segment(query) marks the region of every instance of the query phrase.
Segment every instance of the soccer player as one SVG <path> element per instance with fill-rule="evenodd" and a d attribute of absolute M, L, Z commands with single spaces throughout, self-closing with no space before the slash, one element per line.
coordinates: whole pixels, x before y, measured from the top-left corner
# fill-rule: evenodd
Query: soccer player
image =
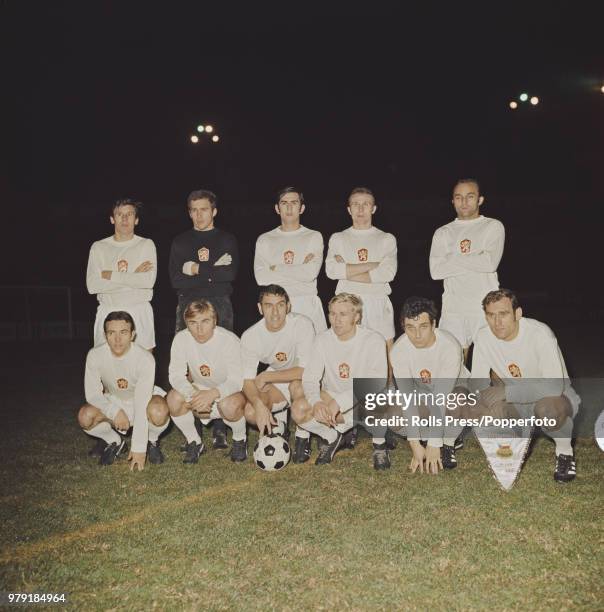
<path fill-rule="evenodd" d="M 395 333 L 392 305 L 389 298 L 391 291 L 389 283 L 394 279 L 397 269 L 397 246 L 395 237 L 391 234 L 381 231 L 372 225 L 373 216 L 377 209 L 373 193 L 364 186 L 353 189 L 348 199 L 347 209 L 352 219 L 352 226 L 331 236 L 326 259 L 326 273 L 329 278 L 338 280 L 336 293 L 346 292 L 357 295 L 362 299 L 363 308 L 363 326 L 381 333 L 390 349 Z"/>
<path fill-rule="evenodd" d="M 143 470 L 147 455 L 151 464 L 160 464 L 165 460 L 159 445 L 159 437 L 169 423 L 169 411 L 164 397 L 165 393 L 158 387 L 154 387 L 155 361 L 151 353 L 133 342 L 136 330 L 133 317 L 126 311 L 115 311 L 108 314 L 104 321 L 106 343 L 91 349 L 87 355 L 85 373 L 85 388 L 86 404 L 80 408 L 78 415 L 79 424 L 88 435 L 101 439 L 105 443 L 100 459 L 100 465 L 110 465 L 124 449 L 125 441 L 120 433 L 124 434 L 133 426 L 130 456 L 131 469 Z"/>
<path fill-rule="evenodd" d="M 198 190 L 190 193 L 187 199 L 188 213 L 193 223 L 193 227 L 175 238 L 172 242 L 169 263 L 169 270 L 172 286 L 177 290 L 178 302 L 176 313 L 176 333 L 183 330 L 187 327 L 183 314 L 190 302 L 202 299 L 212 303 L 220 326 L 233 332 L 233 310 L 230 298 L 232 291 L 232 283 L 236 278 L 239 262 L 238 246 L 235 237 L 231 234 L 215 227 L 214 222 L 217 212 L 217 197 L 212 191 Z M 213 449 L 227 448 L 226 428 L 221 418 L 213 421 Z"/>
<path fill-rule="evenodd" d="M 172 343 L 169 370 L 169 378 L 172 388 L 167 397 L 171 418 L 187 440 L 183 462 L 188 464 L 197 463 L 205 447 L 195 425 L 194 416 L 199 417 L 202 423 L 206 424 L 215 419 L 223 419 L 232 430 L 233 440 L 230 456 L 232 461 L 241 462 L 247 460 L 246 433 L 246 422 L 244 416 L 245 400 L 241 392 L 242 384 L 242 374 L 240 344 L 239 338 L 231 332 L 217 325 L 217 313 L 212 303 L 206 300 L 197 300 L 188 304 L 184 312 L 184 319 L 188 328 L 177 333 Z"/>
<path fill-rule="evenodd" d="M 457 216 L 455 220 L 437 229 L 433 237 L 429 259 L 430 270 L 433 280 L 444 280 L 444 289 L 439 329 L 448 331 L 455 336 L 464 349 L 464 361 L 467 361 L 469 347 L 474 342 L 478 330 L 485 325 L 481 302 L 486 293 L 499 287 L 497 269 L 503 253 L 505 234 L 502 222 L 480 215 L 480 207 L 485 202 L 476 179 L 459 179 L 454 187 L 452 200 Z"/>
<path fill-rule="evenodd" d="M 286 436 L 288 407 L 303 395 L 301 381 L 304 370 L 310 361 L 314 330 L 311 320 L 304 315 L 291 313 L 291 306 L 289 296 L 283 287 L 273 284 L 259 289 L 258 308 L 263 318 L 243 333 L 241 341 L 244 376 L 243 390 L 247 400 L 246 409 L 246 418 L 249 423 L 257 426 L 260 434 L 276 432 Z M 303 463 L 310 458 L 310 432 L 297 428 L 293 463 Z M 257 375 L 259 363 L 267 364 L 268 368 Z"/>
<path fill-rule="evenodd" d="M 157 262 L 156 249 L 152 240 L 135 235 L 134 231 L 140 220 L 141 203 L 130 199 L 122 199 L 114 204 L 110 213 L 110 221 L 114 228 L 113 236 L 94 242 L 89 253 L 86 282 L 89 293 L 97 295 L 98 305 L 94 327 L 94 347 L 105 343 L 105 331 L 102 324 L 111 311 L 125 311 L 131 315 L 136 326 L 136 343 L 148 350 L 155 348 L 155 337 L 153 311 L 150 303 L 157 274 Z"/>
<path fill-rule="evenodd" d="M 325 441 L 316 460 L 315 465 L 329 464 L 342 444 L 344 434 L 352 429 L 353 423 L 353 408 L 355 401 L 353 394 L 353 378 L 374 378 L 386 380 L 387 374 L 386 344 L 382 335 L 360 325 L 363 313 L 363 303 L 358 296 L 342 292 L 333 297 L 328 304 L 330 328 L 315 337 L 312 352 L 312 358 L 303 373 L 302 381 L 304 396 L 294 401 L 292 408 L 292 417 L 299 427 L 317 435 Z M 375 469 L 380 470 L 390 468 L 390 462 L 385 438 L 373 437 L 373 460 Z"/>
<path fill-rule="evenodd" d="M 275 210 L 281 220 L 281 226 L 261 235 L 256 242 L 254 265 L 255 278 L 259 286 L 266 286 L 274 284 L 284 287 L 291 301 L 291 312 L 305 315 L 312 320 L 316 333 L 327 329 L 324 311 L 320 299 L 317 294 L 317 278 L 323 262 L 323 239 L 320 232 L 308 229 L 300 224 L 300 217 L 305 209 L 303 193 L 294 187 L 287 187 L 279 192 Z"/>
<path fill-rule="evenodd" d="M 534 414 L 537 418 L 547 418 L 555 420 L 555 426 L 541 428 L 547 435 L 554 439 L 556 457 L 554 479 L 559 482 L 568 482 L 576 477 L 576 465 L 571 442 L 574 420 L 581 400 L 570 384 L 564 360 L 555 336 L 548 326 L 534 319 L 524 318 L 516 296 L 510 290 L 501 289 L 487 293 L 482 302 L 488 326 L 479 331 L 475 343 L 472 367 L 472 382 L 481 390 L 478 410 L 496 415 L 525 416 Z M 496 382 L 489 386 L 491 380 Z"/>
<path fill-rule="evenodd" d="M 414 296 L 406 300 L 402 308 L 400 322 L 405 333 L 395 343 L 390 353 L 390 359 L 399 390 L 403 392 L 411 392 L 415 389 L 419 392 L 433 395 L 442 394 L 447 398 L 452 393 L 461 392 L 459 380 L 466 380 L 469 374 L 464 365 L 462 349 L 458 341 L 449 333 L 436 327 L 437 310 L 433 300 Z M 418 470 L 429 474 L 436 474 L 441 468 L 452 469 L 457 466 L 455 451 L 455 438 L 461 431 L 462 427 L 431 427 L 428 433 L 410 425 L 407 429 L 407 438 L 413 453 L 410 469 L 413 473 Z M 427 411 L 441 419 L 445 417 L 443 409 L 436 406 L 426 406 Z M 461 413 L 458 406 L 452 408 L 448 406 L 448 415 L 460 417 Z M 426 448 L 421 444 L 422 432 L 427 440 Z"/>

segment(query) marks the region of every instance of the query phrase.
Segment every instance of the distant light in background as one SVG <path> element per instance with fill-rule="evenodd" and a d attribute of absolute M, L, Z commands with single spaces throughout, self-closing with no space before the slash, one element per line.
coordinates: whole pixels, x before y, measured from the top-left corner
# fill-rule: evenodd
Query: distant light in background
<path fill-rule="evenodd" d="M 197 143 L 199 142 L 199 139 L 197 135 L 192 135 L 190 139 L 192 143 L 196 144 Z"/>
<path fill-rule="evenodd" d="M 519 99 L 522 103 L 523 102 L 527 101 L 528 97 L 528 94 L 526 93 L 522 93 L 521 95 L 520 93 Z"/>
<path fill-rule="evenodd" d="M 604 93 L 604 84 L 600 89 L 601 92 Z"/>
<path fill-rule="evenodd" d="M 219 140 L 219 136 L 217 135 L 213 135 L 211 139 L 214 142 L 218 142 Z"/>
<path fill-rule="evenodd" d="M 517 102 L 516 101 L 512 101 L 509 103 L 509 107 L 512 109 L 516 109 L 518 106 Z"/>
<path fill-rule="evenodd" d="M 534 106 L 538 104 L 539 102 L 539 98 L 536 96 L 534 96 L 530 98 L 530 104 Z"/>
<path fill-rule="evenodd" d="M 208 133 L 212 133 L 214 129 L 212 125 L 209 124 L 205 126 L 205 131 Z"/>
<path fill-rule="evenodd" d="M 197 126 L 197 130 L 199 133 L 203 133 L 205 129 L 206 128 L 202 125 L 199 125 Z"/>

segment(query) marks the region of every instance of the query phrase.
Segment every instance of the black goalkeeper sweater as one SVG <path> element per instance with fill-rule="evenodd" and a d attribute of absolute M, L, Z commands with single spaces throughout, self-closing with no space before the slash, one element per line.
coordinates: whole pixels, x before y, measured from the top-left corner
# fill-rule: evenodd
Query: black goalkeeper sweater
<path fill-rule="evenodd" d="M 236 276 L 239 264 L 239 255 L 237 243 L 234 235 L 217 228 L 205 231 L 189 230 L 177 236 L 172 242 L 169 263 L 169 272 L 172 286 L 177 290 L 178 295 L 187 298 L 191 298 L 207 296 L 228 296 L 232 294 L 232 282 Z M 182 271 L 183 264 L 190 261 L 199 264 L 199 273 L 194 276 L 185 275 Z M 214 266 L 215 262 L 226 253 L 230 254 L 232 258 L 231 264 L 227 265 Z"/>

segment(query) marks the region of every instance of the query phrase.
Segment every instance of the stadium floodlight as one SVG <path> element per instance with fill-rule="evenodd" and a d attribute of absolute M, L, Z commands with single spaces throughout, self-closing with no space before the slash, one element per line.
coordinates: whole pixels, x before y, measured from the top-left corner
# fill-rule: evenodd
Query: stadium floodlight
<path fill-rule="evenodd" d="M 197 135 L 192 135 L 190 138 L 191 142 L 195 144 L 197 144 L 199 141 L 199 139 Z"/>
<path fill-rule="evenodd" d="M 213 135 L 211 139 L 213 143 L 214 142 L 218 142 L 219 140 L 219 136 L 217 135 Z"/>
<path fill-rule="evenodd" d="M 213 126 L 209 124 L 205 126 L 205 131 L 208 133 L 212 133 L 214 130 Z"/>
<path fill-rule="evenodd" d="M 528 100 L 528 94 L 526 93 L 521 93 L 519 97 L 519 100 L 522 102 L 524 102 Z"/>
<path fill-rule="evenodd" d="M 604 93 L 604 85 L 603 85 L 600 90 L 601 90 L 602 93 Z"/>
<path fill-rule="evenodd" d="M 509 103 L 509 107 L 514 110 L 515 109 L 519 106 L 518 105 L 516 101 L 512 101 Z"/>
<path fill-rule="evenodd" d="M 199 133 L 203 133 L 205 129 L 205 126 L 203 125 L 199 125 L 197 126 L 197 130 Z"/>
<path fill-rule="evenodd" d="M 539 98 L 536 96 L 532 96 L 530 99 L 530 104 L 534 106 L 536 106 L 539 102 Z"/>

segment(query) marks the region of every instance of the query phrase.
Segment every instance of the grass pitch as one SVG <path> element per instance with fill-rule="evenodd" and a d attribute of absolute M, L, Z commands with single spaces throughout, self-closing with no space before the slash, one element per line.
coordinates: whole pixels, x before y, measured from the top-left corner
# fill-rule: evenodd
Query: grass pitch
<path fill-rule="evenodd" d="M 178 448 L 183 438 L 174 427 L 162 442 L 168 462 L 133 475 L 123 460 L 105 469 L 85 455 L 93 442 L 78 429 L 74 416 L 81 398 L 81 370 L 58 366 L 32 372 L 26 380 L 8 377 L 2 382 L 10 400 L 2 408 L 4 432 L 0 456 L 0 590 L 26 592 L 68 592 L 69 606 L 80 610 L 335 609 L 602 609 L 604 531 L 602 525 L 604 457 L 592 441 L 579 442 L 576 450 L 579 477 L 566 486 L 553 482 L 553 443 L 539 438 L 511 493 L 500 491 L 475 440 L 459 453 L 459 468 L 437 476 L 411 475 L 406 471 L 411 455 L 405 442 L 392 454 L 393 468 L 384 474 L 372 470 L 370 441 L 363 437 L 355 451 L 341 451 L 331 466 L 290 465 L 280 473 L 262 473 L 251 462 L 234 466 L 223 451 L 208 451 L 195 466 L 183 466 Z"/>

